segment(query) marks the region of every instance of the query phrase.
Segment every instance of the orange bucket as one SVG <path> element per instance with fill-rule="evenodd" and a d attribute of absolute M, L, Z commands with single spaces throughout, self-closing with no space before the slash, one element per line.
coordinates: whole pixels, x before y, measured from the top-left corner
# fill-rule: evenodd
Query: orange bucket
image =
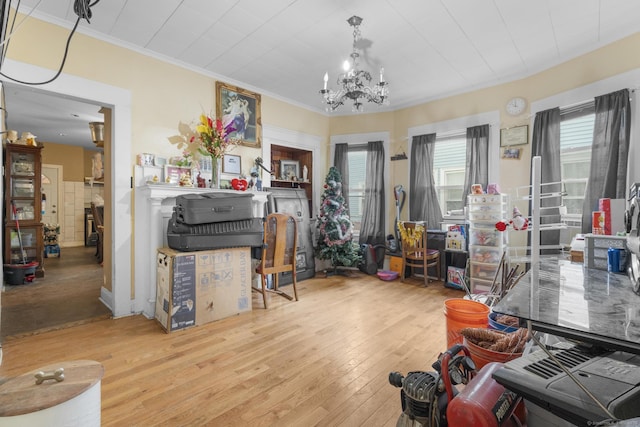
<path fill-rule="evenodd" d="M 488 328 L 488 316 L 491 309 L 486 305 L 476 301 L 459 298 L 453 299 L 448 299 L 444 301 L 444 314 L 446 318 L 447 340 L 447 349 L 454 345 L 463 343 L 463 338 L 460 334 L 460 330 L 467 327 L 474 328 Z"/>
<path fill-rule="evenodd" d="M 521 357 L 523 353 L 510 353 L 498 352 L 486 349 L 479 346 L 464 338 L 464 344 L 469 351 L 473 361 L 476 366 L 476 370 L 478 371 L 490 362 L 498 362 L 503 363 Z"/>

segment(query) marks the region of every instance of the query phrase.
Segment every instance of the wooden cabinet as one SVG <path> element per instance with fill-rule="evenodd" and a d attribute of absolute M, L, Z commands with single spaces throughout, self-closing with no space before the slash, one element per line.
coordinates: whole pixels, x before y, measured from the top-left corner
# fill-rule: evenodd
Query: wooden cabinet
<path fill-rule="evenodd" d="M 313 189 L 311 180 L 313 168 L 313 152 L 306 150 L 276 145 L 271 145 L 271 169 L 274 173 L 271 180 L 271 187 L 292 188 L 300 188 L 304 190 L 311 207 L 313 197 Z M 290 165 L 297 165 L 297 173 L 292 175 Z M 306 165 L 306 181 L 304 171 Z"/>
<path fill-rule="evenodd" d="M 19 263 L 35 261 L 39 263 L 35 273 L 37 277 L 44 277 L 43 252 L 43 227 L 41 221 L 41 205 L 42 201 L 41 184 L 41 147 L 7 144 L 5 148 L 4 181 L 4 227 L 4 263 Z"/>

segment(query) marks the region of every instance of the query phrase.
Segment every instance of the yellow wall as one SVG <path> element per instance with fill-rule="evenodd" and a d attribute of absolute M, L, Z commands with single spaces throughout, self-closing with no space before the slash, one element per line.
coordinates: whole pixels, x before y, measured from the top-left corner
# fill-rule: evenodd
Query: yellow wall
<path fill-rule="evenodd" d="M 519 80 L 402 109 L 394 112 L 335 117 L 313 112 L 266 96 L 262 97 L 262 126 L 275 126 L 318 136 L 326 145 L 318 164 L 327 165 L 329 135 L 388 131 L 391 136 L 390 155 L 408 150 L 407 136 L 408 128 L 496 110 L 500 113 L 500 128 L 530 123 L 528 112 L 516 118 L 509 117 L 504 111 L 504 105 L 512 96 L 522 96 L 531 102 L 633 69 L 640 68 L 640 56 L 632 53 L 640 51 L 640 32 L 615 43 L 552 68 Z M 179 155 L 179 151 L 168 143 L 167 138 L 177 133 L 178 121 L 189 122 L 197 118 L 201 112 L 215 112 L 215 79 L 89 37 L 79 33 L 74 36 L 64 72 L 130 90 L 132 94 L 132 138 L 133 144 L 132 165 L 137 153 L 149 152 L 168 157 Z M 53 70 L 57 69 L 68 30 L 31 18 L 26 20 L 12 40 L 8 54 L 9 58 Z M 520 160 L 500 160 L 501 188 L 527 184 L 529 173 L 529 145 Z M 391 186 L 406 183 L 406 162 L 392 162 Z M 239 147 L 237 152 L 243 157 L 242 163 L 245 173 L 255 157 L 262 154 L 258 148 Z M 391 86 L 391 101 L 393 104 L 393 86 Z"/>
<path fill-rule="evenodd" d="M 84 149 L 78 146 L 66 145 L 49 142 L 42 142 L 43 147 L 42 152 L 42 164 L 63 165 L 63 181 L 83 182 L 85 177 L 84 164 Z"/>
<path fill-rule="evenodd" d="M 159 156 L 170 157 L 180 155 L 180 151 L 169 143 L 167 138 L 177 133 L 178 123 L 195 121 L 202 112 L 215 112 L 215 79 L 92 38 L 76 32 L 71 45 L 70 52 L 63 72 L 130 90 L 132 94 L 132 166 L 135 162 L 135 155 L 144 152 L 154 153 Z M 11 59 L 39 66 L 53 70 L 57 69 L 69 30 L 30 17 L 25 21 L 20 30 L 12 39 L 8 55 Z M 297 107 L 262 95 L 262 123 L 327 138 L 329 118 L 321 114 Z M 254 158 L 261 154 L 260 150 L 241 146 L 238 151 L 243 157 L 243 166 L 252 163 Z"/>
<path fill-rule="evenodd" d="M 63 166 L 63 181 L 83 182 L 84 178 L 92 176 L 92 159 L 97 150 L 89 150 L 82 147 L 50 142 L 39 142 L 44 146 L 42 153 L 42 164 L 48 164 L 59 165 Z"/>

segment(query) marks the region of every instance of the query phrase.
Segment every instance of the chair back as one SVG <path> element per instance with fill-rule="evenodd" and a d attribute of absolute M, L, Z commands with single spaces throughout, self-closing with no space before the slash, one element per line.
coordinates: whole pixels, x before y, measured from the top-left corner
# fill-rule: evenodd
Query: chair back
<path fill-rule="evenodd" d="M 426 224 L 423 222 L 403 221 L 400 225 L 402 251 L 404 256 L 411 259 L 422 259 L 427 251 L 427 235 Z"/>
<path fill-rule="evenodd" d="M 266 218 L 264 225 L 263 249 L 261 262 L 262 272 L 265 274 L 270 274 L 282 272 L 292 271 L 295 277 L 296 272 L 297 232 L 297 221 L 290 215 L 282 213 L 271 213 Z"/>

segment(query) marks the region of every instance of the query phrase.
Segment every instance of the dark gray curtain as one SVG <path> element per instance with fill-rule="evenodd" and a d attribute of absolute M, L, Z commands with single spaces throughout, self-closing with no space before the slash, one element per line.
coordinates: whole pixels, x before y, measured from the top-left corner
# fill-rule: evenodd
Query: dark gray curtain
<path fill-rule="evenodd" d="M 386 214 L 384 180 L 384 163 L 385 155 L 382 141 L 376 141 L 367 143 L 366 179 L 364 202 L 360 231 L 359 242 L 361 244 L 382 245 L 376 250 L 379 268 L 384 260 L 385 244 L 385 222 Z"/>
<path fill-rule="evenodd" d="M 537 113 L 534 121 L 532 139 L 532 157 L 541 156 L 541 184 L 556 183 L 558 184 L 541 185 L 541 193 L 557 193 L 556 197 L 545 197 L 540 199 L 540 224 L 560 223 L 561 219 L 558 207 L 562 205 L 562 196 L 560 152 L 560 108 L 555 108 L 543 111 Z M 540 246 L 560 244 L 560 230 L 547 230 L 540 233 Z M 549 250 L 542 250 L 541 253 L 549 253 Z"/>
<path fill-rule="evenodd" d="M 428 229 L 440 229 L 442 220 L 442 215 L 437 195 L 433 173 L 434 152 L 435 146 L 436 134 L 414 136 L 412 140 L 410 164 L 409 191 L 409 219 L 413 221 L 426 221 Z"/>
<path fill-rule="evenodd" d="M 466 137 L 466 159 L 467 167 L 465 175 L 465 181 L 463 195 L 463 206 L 467 205 L 467 195 L 471 193 L 471 185 L 477 183 L 481 184 L 486 190 L 488 182 L 488 158 L 489 136 L 489 124 L 484 125 L 467 128 Z"/>
<path fill-rule="evenodd" d="M 625 89 L 595 98 L 595 119 L 589 178 L 587 184 L 583 206 L 582 229 L 583 233 L 590 233 L 592 229 L 592 211 L 598 210 L 598 202 L 600 198 L 626 198 L 626 177 L 629 146 L 631 117 L 629 96 L 629 92 L 626 88 Z"/>
<path fill-rule="evenodd" d="M 348 215 L 350 215 L 349 192 L 349 178 L 348 155 L 348 143 L 339 143 L 335 145 L 334 161 L 334 165 L 341 175 L 342 179 L 342 194 L 346 202 L 346 210 Z"/>

